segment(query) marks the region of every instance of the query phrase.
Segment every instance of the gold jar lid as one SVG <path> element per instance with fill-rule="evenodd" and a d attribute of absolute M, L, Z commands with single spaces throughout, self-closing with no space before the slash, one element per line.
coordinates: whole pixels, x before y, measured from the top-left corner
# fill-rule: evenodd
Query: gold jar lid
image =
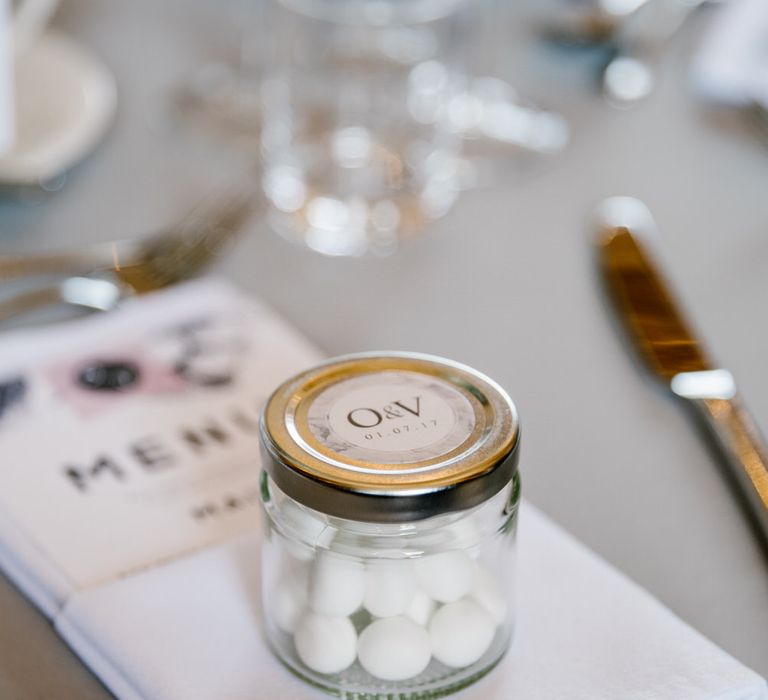
<path fill-rule="evenodd" d="M 516 408 L 506 393 L 492 380 L 467 366 L 437 357 L 413 353 L 365 353 L 334 358 L 283 383 L 270 397 L 262 414 L 261 435 L 265 468 L 281 490 L 301 504 L 337 517 L 374 522 L 404 522 L 473 507 L 493 496 L 509 482 L 517 466 L 520 429 Z"/>

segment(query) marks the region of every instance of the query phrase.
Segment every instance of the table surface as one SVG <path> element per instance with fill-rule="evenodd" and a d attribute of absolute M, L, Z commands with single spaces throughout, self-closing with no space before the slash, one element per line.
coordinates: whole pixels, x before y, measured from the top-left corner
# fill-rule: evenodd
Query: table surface
<path fill-rule="evenodd" d="M 565 153 L 552 159 L 506 161 L 494 185 L 465 193 L 452 212 L 428 233 L 391 259 L 326 259 L 284 242 L 255 220 L 235 255 L 221 261 L 221 272 L 266 300 L 329 354 L 376 349 L 411 349 L 448 356 L 482 369 L 508 388 L 519 407 L 525 429 L 521 467 L 526 496 L 714 642 L 761 673 L 768 676 L 768 563 L 721 476 L 720 468 L 676 404 L 641 374 L 615 331 L 596 280 L 590 243 L 589 211 L 604 195 L 637 195 L 651 207 L 660 226 L 659 250 L 696 323 L 711 341 L 715 354 L 735 373 L 758 422 L 768 432 L 768 327 L 760 321 L 768 300 L 768 199 L 765 195 L 768 152 L 741 129 L 719 123 L 691 94 L 685 70 L 708 16 L 695 16 L 663 58 L 659 88 L 652 98 L 631 111 L 612 110 L 592 90 L 593 57 L 547 47 L 523 33 L 510 50 L 516 84 L 527 97 L 565 113 L 574 133 Z M 62 190 L 50 196 L 0 202 L 0 251 L 29 251 L 146 234 L 179 217 L 195 200 L 242 165 L 244 146 L 176 113 L 172 95 L 197 68 L 231 54 L 235 21 L 214 2 L 70 0 L 59 12 L 54 24 L 80 38 L 110 66 L 118 79 L 120 106 L 113 129 L 96 152 L 70 174 Z M 102 698 L 110 696 L 12 584 L 0 577 L 0 695 L 3 699 Z M 247 38 L 256 27 L 241 22 Z"/>

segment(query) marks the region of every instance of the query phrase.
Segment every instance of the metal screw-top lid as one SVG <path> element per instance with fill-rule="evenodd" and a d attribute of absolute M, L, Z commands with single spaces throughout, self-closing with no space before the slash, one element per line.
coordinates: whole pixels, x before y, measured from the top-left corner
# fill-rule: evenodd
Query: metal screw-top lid
<path fill-rule="evenodd" d="M 403 522 L 473 507 L 493 496 L 509 482 L 518 464 L 519 424 L 516 409 L 507 394 L 495 382 L 469 367 L 437 357 L 412 353 L 363 354 L 338 357 L 288 380 L 275 391 L 266 404 L 261 421 L 262 450 L 267 471 L 281 490 L 298 502 L 322 512 L 348 519 L 375 522 Z"/>

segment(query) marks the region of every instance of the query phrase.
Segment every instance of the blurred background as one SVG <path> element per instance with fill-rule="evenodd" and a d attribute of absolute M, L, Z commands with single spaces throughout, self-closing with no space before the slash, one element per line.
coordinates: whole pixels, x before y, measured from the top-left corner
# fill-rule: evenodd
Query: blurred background
<path fill-rule="evenodd" d="M 546 0 L 184 0 L 144 1 L 65 0 L 32 9 L 45 20 L 17 48 L 5 46 L 4 120 L 7 147 L 0 159 L 0 255 L 71 251 L 115 239 L 150 240 L 220 193 L 235 191 L 248 202 L 248 218 L 233 239 L 214 252 L 212 269 L 265 300 L 329 355 L 373 349 L 417 350 L 450 357 L 483 370 L 507 387 L 521 411 L 524 432 L 523 481 L 526 496 L 739 660 L 768 675 L 768 586 L 763 555 L 700 441 L 672 401 L 662 400 L 634 365 L 614 330 L 594 273 L 591 211 L 609 195 L 630 194 L 647 203 L 659 224 L 658 249 L 693 318 L 737 377 L 759 424 L 768 427 L 768 334 L 760 321 L 768 296 L 768 117 L 768 20 L 764 0 Z M 29 616 L 25 653 L 59 655 L 55 673 L 72 687 L 90 682 L 53 634 L 18 597 L 14 614 Z M 7 27 L 17 26 L 25 3 L 12 3 L 4 14 Z M 28 688 L 36 685 L 20 663 L 9 667 Z M 23 286 L 18 280 L 1 284 L 6 302 Z"/>

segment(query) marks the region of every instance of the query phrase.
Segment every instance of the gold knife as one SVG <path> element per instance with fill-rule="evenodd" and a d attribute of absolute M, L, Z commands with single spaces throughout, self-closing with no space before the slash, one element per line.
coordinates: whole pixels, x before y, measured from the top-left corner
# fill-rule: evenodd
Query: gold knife
<path fill-rule="evenodd" d="M 756 525 L 768 544 L 768 450 L 753 419 L 740 399 L 732 373 L 713 362 L 688 324 L 669 287 L 659 273 L 646 244 L 647 236 L 655 227 L 651 214 L 641 201 L 629 197 L 613 197 L 603 201 L 598 210 L 598 263 L 608 291 L 635 347 L 649 369 L 674 394 L 690 404 L 709 429 L 752 513 Z"/>

